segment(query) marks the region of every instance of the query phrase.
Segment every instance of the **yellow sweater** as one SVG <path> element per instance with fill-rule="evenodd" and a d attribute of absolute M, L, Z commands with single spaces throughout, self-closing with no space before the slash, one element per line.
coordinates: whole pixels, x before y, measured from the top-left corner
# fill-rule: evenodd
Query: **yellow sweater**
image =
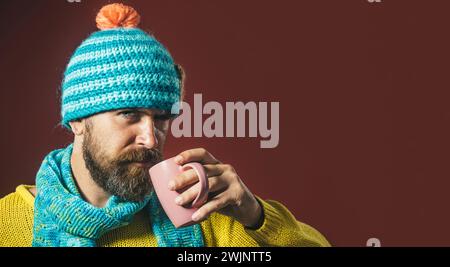
<path fill-rule="evenodd" d="M 206 246 L 228 247 L 230 246 L 243 247 L 266 246 L 330 246 L 327 240 L 316 230 L 310 226 L 300 222 L 281 204 L 275 201 L 257 199 L 262 203 L 265 217 L 263 225 L 258 230 L 250 230 L 230 217 L 215 213 L 200 224 L 203 232 Z M 10 246 L 19 247 L 31 246 L 32 239 L 34 197 L 28 190 L 33 186 L 19 185 L 15 192 L 0 199 L 0 247 Z M 138 212 L 129 225 L 109 231 L 98 240 L 96 245 L 106 247 L 146 247 L 157 246 L 156 238 L 152 233 L 147 212 Z"/>

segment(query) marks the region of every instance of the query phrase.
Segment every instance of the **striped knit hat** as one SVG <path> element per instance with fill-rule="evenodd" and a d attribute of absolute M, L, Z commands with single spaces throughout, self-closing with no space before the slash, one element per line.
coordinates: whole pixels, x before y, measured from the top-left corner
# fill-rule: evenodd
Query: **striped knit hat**
<path fill-rule="evenodd" d="M 112 4 L 104 6 L 99 12 L 96 19 L 98 31 L 93 33 L 76 49 L 67 66 L 62 85 L 61 113 L 62 117 L 62 125 L 70 129 L 69 121 L 87 117 L 105 111 L 124 108 L 155 108 L 170 111 L 173 104 L 180 100 L 181 74 L 167 49 L 152 36 L 140 29 L 136 28 L 140 19 L 139 14 L 131 7 L 120 4 Z"/>

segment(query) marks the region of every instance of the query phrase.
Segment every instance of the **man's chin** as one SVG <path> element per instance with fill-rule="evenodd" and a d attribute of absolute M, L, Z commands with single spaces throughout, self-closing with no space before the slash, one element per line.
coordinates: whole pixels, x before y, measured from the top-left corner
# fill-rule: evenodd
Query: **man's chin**
<path fill-rule="evenodd" d="M 150 169 L 151 166 L 153 165 L 155 165 L 147 162 L 131 162 L 130 165 L 133 166 L 134 166 L 147 169 L 147 170 Z"/>
<path fill-rule="evenodd" d="M 145 178 L 145 183 L 143 180 L 132 182 L 134 181 L 129 181 L 132 183 L 125 183 L 117 184 L 114 186 L 110 186 L 107 191 L 112 195 L 114 195 L 125 201 L 130 202 L 128 201 L 135 202 L 139 202 L 143 201 L 146 197 L 150 195 L 153 190 L 153 187 L 150 181 L 150 177 L 149 176 Z M 132 177 L 131 175 L 128 177 Z"/>

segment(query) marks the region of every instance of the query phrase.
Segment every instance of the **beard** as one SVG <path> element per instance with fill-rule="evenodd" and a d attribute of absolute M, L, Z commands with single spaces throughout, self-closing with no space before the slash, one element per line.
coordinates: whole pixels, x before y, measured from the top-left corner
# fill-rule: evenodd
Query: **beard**
<path fill-rule="evenodd" d="M 102 150 L 100 145 L 95 139 L 91 132 L 90 127 L 87 122 L 86 127 L 86 132 L 82 147 L 84 161 L 89 172 L 95 183 L 108 193 L 116 196 L 126 201 L 141 202 L 150 193 L 153 188 L 151 183 L 150 176 L 148 171 L 150 167 L 162 161 L 162 155 L 157 149 L 145 149 L 145 148 L 129 151 L 120 155 L 115 158 L 111 158 Z M 134 165 L 135 162 L 144 163 L 147 166 Z"/>

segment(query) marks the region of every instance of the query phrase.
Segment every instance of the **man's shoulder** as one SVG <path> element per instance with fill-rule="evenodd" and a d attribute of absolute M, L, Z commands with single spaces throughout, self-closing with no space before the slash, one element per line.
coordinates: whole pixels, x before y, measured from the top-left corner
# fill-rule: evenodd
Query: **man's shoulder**
<path fill-rule="evenodd" d="M 2 225 L 8 221 L 15 220 L 19 219 L 25 215 L 32 215 L 33 211 L 34 198 L 32 194 L 30 193 L 29 188 L 32 186 L 21 185 L 16 188 L 16 191 L 7 195 L 0 199 L 0 224 Z"/>
<path fill-rule="evenodd" d="M 29 208 L 33 208 L 34 198 L 34 197 L 30 191 L 31 190 L 33 191 L 35 187 L 34 186 L 24 185 L 19 185 L 16 189 L 16 191 L 5 196 L 1 198 L 0 199 L 0 210 L 4 211 L 9 209 L 13 209 L 19 206 L 19 207 L 23 208 L 23 206 L 29 206 Z"/>
<path fill-rule="evenodd" d="M 21 185 L 17 187 L 15 192 L 9 194 L 0 199 L 0 246 L 29 246 L 31 241 L 33 218 L 33 196 L 29 191 L 30 186 Z"/>
<path fill-rule="evenodd" d="M 18 205 L 23 204 L 21 203 L 25 201 L 23 199 L 17 191 L 12 193 L 11 193 L 1 198 L 0 199 L 0 209 L 1 213 L 0 216 L 2 215 L 8 210 L 12 209 Z"/>

